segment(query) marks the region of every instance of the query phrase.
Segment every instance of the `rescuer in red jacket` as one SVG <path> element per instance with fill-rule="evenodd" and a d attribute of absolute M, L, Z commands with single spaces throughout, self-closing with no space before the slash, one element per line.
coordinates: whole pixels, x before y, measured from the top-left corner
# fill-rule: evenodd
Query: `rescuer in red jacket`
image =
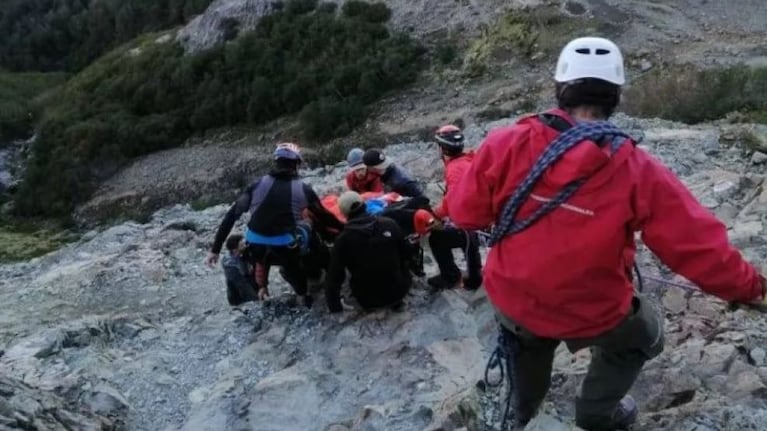
<path fill-rule="evenodd" d="M 634 232 L 641 232 L 642 240 L 662 262 L 709 293 L 729 301 L 746 303 L 764 300 L 764 278 L 728 241 L 726 226 L 706 210 L 667 167 L 643 150 L 607 121 L 620 101 L 621 86 L 625 83 L 622 53 L 610 40 L 589 37 L 572 40 L 561 52 L 555 74 L 558 109 L 526 117 L 511 126 L 492 131 L 479 148 L 468 171 L 453 189 L 447 204 L 453 223 L 467 229 L 479 229 L 494 225 L 492 245 L 485 267 L 484 284 L 507 339 L 510 335 L 517 348 L 512 358 L 517 396 L 515 416 L 522 425 L 535 415 L 548 390 L 553 357 L 557 345 L 563 341 L 572 352 L 592 346 L 592 361 L 576 401 L 576 424 L 587 430 L 620 430 L 635 422 L 638 410 L 635 401 L 627 394 L 645 362 L 661 353 L 663 346 L 663 319 L 644 297 L 634 292 L 631 273 L 635 252 Z"/>
<path fill-rule="evenodd" d="M 433 230 L 429 237 L 430 248 L 440 271 L 438 275 L 430 277 L 427 281 L 430 286 L 436 289 L 447 289 L 462 285 L 466 290 L 476 290 L 482 285 L 481 264 L 481 256 L 479 250 L 479 240 L 475 232 L 447 225 L 443 229 Z M 447 203 L 450 198 L 452 190 L 468 170 L 474 155 L 473 151 L 464 151 L 464 135 L 461 129 L 454 125 L 444 125 L 437 130 L 434 139 L 439 148 L 445 171 L 445 193 L 441 204 L 434 209 L 434 213 L 437 218 L 449 220 L 450 216 Z M 454 247 L 462 250 L 467 264 L 467 274 L 464 278 L 454 260 L 453 251 Z"/>

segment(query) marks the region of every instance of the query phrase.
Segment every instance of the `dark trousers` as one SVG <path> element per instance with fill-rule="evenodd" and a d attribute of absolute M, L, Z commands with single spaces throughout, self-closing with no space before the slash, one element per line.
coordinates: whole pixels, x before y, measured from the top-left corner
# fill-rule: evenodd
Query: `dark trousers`
<path fill-rule="evenodd" d="M 307 295 L 308 279 L 317 279 L 321 277 L 322 270 L 327 268 L 329 261 L 329 252 L 326 246 L 320 241 L 313 240 L 308 254 L 302 254 L 300 248 L 293 248 L 252 244 L 248 245 L 245 255 L 249 261 L 261 266 L 260 270 L 261 274 L 256 278 L 260 288 L 265 288 L 271 266 L 279 266 L 282 278 L 289 283 L 297 295 Z"/>
<path fill-rule="evenodd" d="M 447 227 L 447 228 L 431 231 L 429 238 L 429 244 L 433 255 L 440 270 L 440 274 L 444 280 L 451 283 L 456 282 L 461 279 L 461 273 L 454 260 L 452 252 L 453 248 L 459 248 L 463 250 L 467 264 L 468 280 L 476 281 L 481 279 L 481 258 L 479 250 L 479 242 L 476 233 L 457 228 Z"/>
<path fill-rule="evenodd" d="M 534 415 L 542 403 L 549 388 L 553 361 L 556 348 L 562 340 L 572 353 L 587 347 L 591 348 L 592 358 L 585 378 L 576 399 L 576 424 L 585 430 L 594 431 L 604 430 L 619 402 L 631 388 L 646 361 L 659 355 L 663 349 L 663 320 L 659 312 L 644 297 L 638 296 L 633 299 L 633 309 L 624 321 L 611 330 L 592 338 L 557 340 L 537 337 L 505 318 L 500 317 L 504 327 L 517 335 L 518 351 L 514 360 L 515 388 L 517 395 L 516 413 L 518 418 L 529 419 Z"/>

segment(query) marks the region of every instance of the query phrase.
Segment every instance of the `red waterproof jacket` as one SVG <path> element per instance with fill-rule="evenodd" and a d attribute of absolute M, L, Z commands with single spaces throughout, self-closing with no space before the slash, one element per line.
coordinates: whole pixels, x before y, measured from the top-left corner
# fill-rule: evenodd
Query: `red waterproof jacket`
<path fill-rule="evenodd" d="M 359 193 L 372 192 L 384 192 L 384 187 L 380 175 L 374 172 L 368 171 L 363 179 L 358 179 L 353 171 L 349 171 L 346 176 L 346 183 L 349 190 Z"/>
<path fill-rule="evenodd" d="M 449 212 L 447 204 L 451 191 L 458 183 L 468 170 L 474 156 L 474 151 L 469 151 L 458 157 L 445 160 L 445 175 L 446 191 L 440 206 L 434 209 L 434 212 L 437 217 L 441 219 L 449 216 Z"/>
<path fill-rule="evenodd" d="M 595 336 L 616 326 L 629 312 L 634 291 L 630 277 L 635 255 L 634 231 L 641 232 L 643 242 L 671 269 L 698 285 L 705 291 L 726 300 L 747 302 L 761 297 L 761 276 L 728 241 L 726 226 L 704 208 L 672 172 L 645 151 L 627 142 L 611 157 L 608 144 L 603 149 L 591 142 L 583 142 L 569 151 L 546 171 L 517 216 L 520 220 L 526 218 L 545 201 L 553 197 L 570 181 L 586 175 L 589 179 L 568 201 L 525 230 L 504 238 L 490 251 L 484 270 L 484 281 L 489 299 L 499 311 L 538 336 L 562 339 Z M 452 190 L 448 205 L 451 218 L 460 227 L 471 229 L 486 228 L 496 221 L 507 200 L 547 145 L 557 136 L 558 132 L 542 123 L 537 116 L 527 116 L 514 125 L 492 131 L 480 147 L 468 172 Z M 574 124 L 563 110 L 551 110 L 555 114 Z"/>

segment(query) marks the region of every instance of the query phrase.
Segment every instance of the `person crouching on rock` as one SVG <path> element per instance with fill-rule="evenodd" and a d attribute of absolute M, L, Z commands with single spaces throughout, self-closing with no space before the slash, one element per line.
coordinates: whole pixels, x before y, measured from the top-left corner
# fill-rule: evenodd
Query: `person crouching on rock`
<path fill-rule="evenodd" d="M 439 268 L 439 274 L 427 279 L 427 283 L 435 289 L 450 289 L 461 285 L 468 290 L 476 290 L 482 285 L 482 266 L 479 248 L 479 238 L 475 232 L 463 229 L 446 224 L 443 229 L 436 230 L 429 236 L 429 245 Z M 464 136 L 462 130 L 454 125 L 446 125 L 439 128 L 433 138 L 438 145 L 445 169 L 445 193 L 441 204 L 433 211 L 436 217 L 441 220 L 449 220 L 450 216 L 447 204 L 451 197 L 451 192 L 462 178 L 471 165 L 474 153 L 470 151 L 464 151 Z M 453 252 L 455 248 L 462 250 L 467 264 L 467 277 L 463 277 L 454 260 Z"/>
<path fill-rule="evenodd" d="M 372 170 L 367 168 L 363 161 L 364 150 L 358 148 L 354 148 L 347 154 L 347 160 L 350 170 L 347 174 L 345 179 L 348 189 L 361 194 L 367 192 L 382 193 L 384 190 L 380 175 Z"/>
<path fill-rule="evenodd" d="M 561 341 L 572 352 L 591 347 L 591 362 L 575 402 L 575 424 L 586 431 L 628 429 L 637 419 L 638 407 L 629 392 L 645 362 L 662 353 L 664 342 L 663 318 L 646 296 L 635 292 L 631 272 L 636 251 L 634 232 L 641 232 L 642 240 L 668 268 L 697 284 L 704 291 L 728 301 L 747 303 L 764 300 L 764 278 L 728 241 L 727 227 L 705 208 L 670 170 L 607 120 L 617 107 L 625 79 L 622 53 L 614 43 L 604 38 L 588 37 L 571 40 L 561 51 L 554 76 L 558 109 L 523 117 L 516 124 L 491 131 L 478 150 L 469 169 L 451 193 L 448 206 L 453 223 L 468 229 L 480 229 L 494 224 L 484 275 L 484 287 L 498 317 L 517 396 L 514 415 L 520 428 L 536 414 L 550 386 L 553 357 Z"/>
<path fill-rule="evenodd" d="M 405 173 L 401 168 L 386 158 L 385 154 L 379 149 L 368 149 L 363 156 L 363 162 L 367 169 L 380 176 L 385 188 L 403 196 L 412 197 L 418 197 L 423 196 L 423 192 L 418 182 Z"/>
<path fill-rule="evenodd" d="M 386 217 L 366 214 L 366 205 L 358 193 L 348 190 L 339 197 L 339 208 L 347 218 L 347 222 L 343 230 L 336 240 L 331 251 L 331 258 L 326 280 L 326 296 L 329 310 L 334 313 L 343 311 L 340 296 L 340 291 L 348 269 L 350 276 L 349 282 L 352 294 L 362 308 L 368 310 L 385 307 L 399 309 L 412 284 L 412 280 L 408 266 L 410 249 L 404 234 L 396 222 Z"/>
<path fill-rule="evenodd" d="M 331 229 L 342 230 L 344 224 L 324 208 L 313 188 L 299 179 L 298 170 L 302 160 L 298 146 L 291 143 L 278 144 L 274 152 L 274 167 L 270 173 L 258 179 L 245 189 L 232 205 L 219 226 L 214 242 L 206 260 L 209 265 L 215 264 L 223 242 L 235 223 L 244 212 L 251 212 L 245 237 L 247 259 L 257 265 L 257 279 L 259 286 L 259 298 L 264 299 L 269 296 L 267 281 L 270 266 L 281 266 L 281 276 L 289 283 L 305 306 L 311 306 L 311 297 L 308 293 L 308 278 L 319 279 L 327 260 L 327 251 L 324 244 L 318 238 L 310 220 L 304 216 L 310 214 L 313 221 Z"/>
<path fill-rule="evenodd" d="M 246 302 L 258 300 L 257 293 L 258 287 L 255 281 L 253 268 L 243 259 L 243 252 L 246 246 L 244 238 L 241 234 L 232 234 L 226 241 L 226 248 L 229 252 L 220 260 L 223 268 L 226 281 L 228 303 L 232 306 L 240 305 Z"/>

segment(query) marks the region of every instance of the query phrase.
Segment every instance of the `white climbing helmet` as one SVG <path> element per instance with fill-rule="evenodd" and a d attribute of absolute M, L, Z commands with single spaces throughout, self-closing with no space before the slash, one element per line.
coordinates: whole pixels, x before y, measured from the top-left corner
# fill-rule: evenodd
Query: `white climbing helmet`
<path fill-rule="evenodd" d="M 570 41 L 561 51 L 556 67 L 555 78 L 556 82 L 565 82 L 585 78 L 598 78 L 617 85 L 623 85 L 625 81 L 623 57 L 617 45 L 608 39 L 596 37 L 582 37 Z"/>

